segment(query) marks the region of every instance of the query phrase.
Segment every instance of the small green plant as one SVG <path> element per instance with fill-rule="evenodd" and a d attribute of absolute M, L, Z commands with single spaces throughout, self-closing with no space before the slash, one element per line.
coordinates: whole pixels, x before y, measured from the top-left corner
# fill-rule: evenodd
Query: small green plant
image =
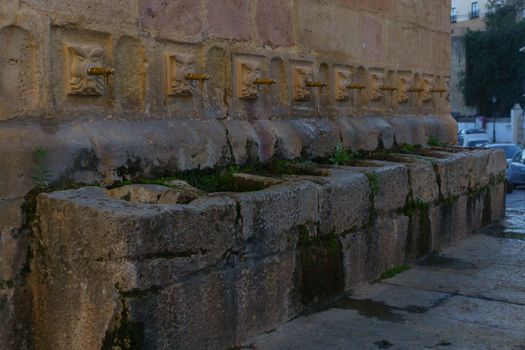
<path fill-rule="evenodd" d="M 41 190 L 45 191 L 49 189 L 49 185 L 52 175 L 48 161 L 48 150 L 42 147 L 37 147 L 34 152 L 33 156 L 33 160 L 35 164 L 34 170 L 34 174 L 32 177 L 34 184 L 38 186 Z"/>
<path fill-rule="evenodd" d="M 352 162 L 366 158 L 366 152 L 362 151 L 352 152 L 340 144 L 336 145 L 335 152 L 333 156 L 329 158 L 330 163 L 334 165 L 350 165 Z"/>
<path fill-rule="evenodd" d="M 379 176 L 375 173 L 366 173 L 370 186 L 372 193 L 374 197 L 378 195 L 380 190 L 380 180 Z"/>
<path fill-rule="evenodd" d="M 445 143 L 441 142 L 438 138 L 434 136 L 430 136 L 427 143 L 429 145 L 427 146 L 438 147 L 445 147 L 446 145 Z"/>
<path fill-rule="evenodd" d="M 402 144 L 404 145 L 400 148 L 400 152 L 403 153 L 415 153 L 417 151 L 417 147 L 411 144 Z"/>
<path fill-rule="evenodd" d="M 393 268 L 388 270 L 381 274 L 381 279 L 386 279 L 391 278 L 397 275 L 410 269 L 410 266 L 405 264 L 403 265 L 397 266 Z"/>
<path fill-rule="evenodd" d="M 340 144 L 337 144 L 336 146 L 334 155 L 330 158 L 329 157 L 330 162 L 334 165 L 344 165 L 349 162 L 352 158 L 352 156 L 351 152 Z"/>

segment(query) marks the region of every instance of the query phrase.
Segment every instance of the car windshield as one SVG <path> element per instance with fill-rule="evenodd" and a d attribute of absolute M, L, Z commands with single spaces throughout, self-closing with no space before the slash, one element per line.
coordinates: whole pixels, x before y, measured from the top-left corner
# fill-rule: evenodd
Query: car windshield
<path fill-rule="evenodd" d="M 520 147 L 517 146 L 512 144 L 508 144 L 510 145 L 497 145 L 489 146 L 492 148 L 503 149 L 506 155 L 506 158 L 509 159 L 513 158 L 517 153 L 521 151 Z"/>

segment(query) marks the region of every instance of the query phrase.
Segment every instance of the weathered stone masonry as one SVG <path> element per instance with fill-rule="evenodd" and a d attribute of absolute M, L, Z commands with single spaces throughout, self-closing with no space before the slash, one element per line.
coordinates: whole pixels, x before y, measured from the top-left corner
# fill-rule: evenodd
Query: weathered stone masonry
<path fill-rule="evenodd" d="M 327 175 L 265 181 L 264 191 L 203 195 L 188 204 L 168 204 L 180 194 L 147 189 L 136 193 L 162 193 L 163 204 L 132 203 L 113 197 L 102 188 L 124 181 L 158 177 L 192 169 L 223 168 L 236 164 L 267 162 L 272 159 L 327 159 L 338 144 L 353 151 L 397 149 L 404 145 L 426 145 L 431 140 L 452 144 L 457 134 L 445 91 L 449 74 L 449 0 L 383 0 L 176 0 L 83 1 L 77 0 L 6 0 L 0 2 L 0 316 L 0 349 L 97 349 L 136 334 L 145 348 L 169 348 L 173 342 L 189 349 L 226 347 L 271 328 L 302 311 L 306 305 L 332 297 L 360 281 L 376 278 L 386 269 L 437 248 L 500 217 L 503 198 L 501 179 L 504 163 L 498 153 L 449 149 L 445 155 L 403 157 L 370 169 L 330 168 Z M 55 189 L 94 183 L 100 186 L 33 197 L 42 183 L 42 172 Z M 90 68 L 106 68 L 97 72 L 115 72 L 107 77 L 87 74 Z M 196 340 L 193 331 L 204 328 L 209 332 Z M 329 289 L 315 277 L 327 275 Z"/>

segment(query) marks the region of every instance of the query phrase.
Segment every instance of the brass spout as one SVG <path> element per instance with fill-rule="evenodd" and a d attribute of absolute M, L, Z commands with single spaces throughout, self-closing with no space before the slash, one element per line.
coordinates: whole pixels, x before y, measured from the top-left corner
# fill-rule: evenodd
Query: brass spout
<path fill-rule="evenodd" d="M 92 67 L 87 70 L 87 74 L 89 75 L 98 76 L 108 76 L 115 73 L 115 71 L 113 68 L 105 67 Z"/>
<path fill-rule="evenodd" d="M 271 85 L 276 84 L 276 81 L 272 79 L 268 79 L 258 78 L 259 79 L 255 79 L 253 83 L 257 85 Z"/>
<path fill-rule="evenodd" d="M 91 76 L 103 76 L 104 78 L 104 85 L 107 86 L 109 81 L 109 76 L 115 73 L 115 71 L 113 68 L 105 67 L 91 67 L 87 69 L 87 74 Z"/>
<path fill-rule="evenodd" d="M 185 76 L 185 78 L 186 80 L 197 81 L 203 82 L 209 79 L 207 75 L 205 74 L 190 73 Z"/>
<path fill-rule="evenodd" d="M 366 89 L 366 86 L 365 86 L 361 84 L 348 84 L 346 88 L 350 90 L 361 90 Z"/>
<path fill-rule="evenodd" d="M 307 82 L 306 85 L 308 87 L 316 88 L 320 88 L 327 87 L 328 85 L 328 83 L 318 82 L 310 81 L 312 82 Z"/>
<path fill-rule="evenodd" d="M 435 93 L 439 93 L 441 97 L 442 94 L 447 92 L 447 89 L 441 88 L 442 89 L 433 88 L 435 89 L 431 89 L 430 92 Z"/>
<path fill-rule="evenodd" d="M 397 90 L 397 88 L 393 86 L 383 86 L 378 89 L 385 91 L 389 91 L 392 92 Z"/>

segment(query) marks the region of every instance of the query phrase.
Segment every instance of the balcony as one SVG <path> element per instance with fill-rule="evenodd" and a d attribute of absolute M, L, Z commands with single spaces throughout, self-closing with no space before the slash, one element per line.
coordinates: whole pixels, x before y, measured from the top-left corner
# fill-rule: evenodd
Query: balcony
<path fill-rule="evenodd" d="M 450 18 L 451 23 L 456 23 L 457 21 L 457 15 L 453 14 L 455 15 L 451 15 Z"/>
<path fill-rule="evenodd" d="M 479 9 L 475 9 L 475 10 L 469 12 L 469 19 L 472 19 L 479 18 L 480 14 Z"/>

